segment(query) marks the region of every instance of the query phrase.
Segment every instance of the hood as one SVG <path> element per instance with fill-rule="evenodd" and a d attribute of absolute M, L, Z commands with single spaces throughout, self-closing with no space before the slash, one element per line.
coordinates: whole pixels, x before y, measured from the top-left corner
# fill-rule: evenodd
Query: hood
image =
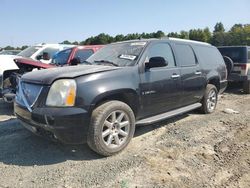
<path fill-rule="evenodd" d="M 50 85 L 55 80 L 65 78 L 73 78 L 99 72 L 109 71 L 113 70 L 120 69 L 120 67 L 107 66 L 97 65 L 79 65 L 77 66 L 65 67 L 53 68 L 31 72 L 26 74 L 22 76 L 22 81 L 46 85 Z"/>
<path fill-rule="evenodd" d="M 55 67 L 54 65 L 46 64 L 39 61 L 34 60 L 30 58 L 17 58 L 14 60 L 19 68 L 20 69 L 27 65 L 33 68 L 40 68 L 45 69 Z"/>
<path fill-rule="evenodd" d="M 19 57 L 21 56 L 9 55 L 0 55 L 0 75 L 2 75 L 4 71 L 9 70 L 18 69 L 17 65 L 15 64 L 14 59 Z"/>

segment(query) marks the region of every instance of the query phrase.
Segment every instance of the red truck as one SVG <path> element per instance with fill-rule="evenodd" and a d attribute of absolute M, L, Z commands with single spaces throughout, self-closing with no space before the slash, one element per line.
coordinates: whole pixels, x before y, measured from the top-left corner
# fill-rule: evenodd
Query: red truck
<path fill-rule="evenodd" d="M 5 71 L 3 75 L 2 88 L 3 88 L 1 94 L 5 102 L 13 102 L 14 98 L 15 98 L 16 88 L 17 87 L 19 78 L 24 74 L 31 71 L 35 70 L 52 68 L 60 66 L 71 66 L 83 63 L 85 60 L 101 48 L 104 46 L 102 45 L 88 45 L 84 46 L 78 46 L 67 49 L 60 51 L 53 56 L 51 64 L 42 63 L 42 62 L 27 58 L 17 58 L 14 60 L 17 65 L 19 69 Z M 44 57 L 47 54 L 43 54 Z"/>

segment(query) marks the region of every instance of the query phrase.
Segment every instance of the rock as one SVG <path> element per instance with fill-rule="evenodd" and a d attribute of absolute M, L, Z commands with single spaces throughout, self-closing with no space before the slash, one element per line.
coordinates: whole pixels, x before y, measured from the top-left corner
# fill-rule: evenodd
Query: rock
<path fill-rule="evenodd" d="M 223 111 L 224 113 L 231 114 L 239 114 L 239 112 L 229 108 L 225 108 Z"/>

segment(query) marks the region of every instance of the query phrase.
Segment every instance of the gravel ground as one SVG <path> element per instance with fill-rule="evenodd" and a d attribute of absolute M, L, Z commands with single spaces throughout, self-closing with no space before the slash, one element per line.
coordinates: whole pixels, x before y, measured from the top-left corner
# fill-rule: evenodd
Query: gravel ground
<path fill-rule="evenodd" d="M 217 187 L 250 187 L 250 95 L 245 95 L 237 88 L 231 88 L 226 93 L 221 96 L 216 112 L 210 115 L 203 115 L 198 112 L 193 112 L 156 124 L 137 128 L 135 137 L 126 149 L 121 154 L 106 158 L 101 157 L 90 150 L 87 145 L 71 146 L 66 146 L 59 143 L 54 143 L 38 137 L 34 135 L 22 127 L 17 121 L 13 115 L 13 108 L 9 105 L 5 104 L 0 100 L 0 187 L 117 187 Z M 240 112 L 231 114 L 223 112 L 227 108 Z"/>

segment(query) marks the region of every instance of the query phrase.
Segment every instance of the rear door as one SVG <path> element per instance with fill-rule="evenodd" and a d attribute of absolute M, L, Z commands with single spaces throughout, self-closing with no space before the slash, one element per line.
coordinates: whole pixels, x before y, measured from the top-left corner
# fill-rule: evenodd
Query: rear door
<path fill-rule="evenodd" d="M 151 57 L 163 57 L 169 64 L 165 67 L 158 67 L 143 71 L 140 75 L 141 81 L 140 87 L 142 95 L 142 99 L 143 111 L 144 115 L 148 115 L 159 114 L 159 113 L 169 111 L 176 108 L 180 105 L 181 94 L 181 90 L 180 69 L 176 65 L 175 59 L 173 53 L 172 48 L 169 43 L 165 42 L 158 42 L 156 43 L 152 43 L 147 49 L 145 53 L 145 61 L 143 62 L 148 62 Z"/>
<path fill-rule="evenodd" d="M 182 87 L 183 88 L 182 99 L 181 101 L 183 106 L 195 103 L 196 102 L 200 101 L 204 93 L 204 88 L 206 84 L 203 82 L 205 81 L 204 74 L 192 47 L 188 44 L 176 43 L 174 46 L 177 59 L 179 66 L 180 66 Z"/>

